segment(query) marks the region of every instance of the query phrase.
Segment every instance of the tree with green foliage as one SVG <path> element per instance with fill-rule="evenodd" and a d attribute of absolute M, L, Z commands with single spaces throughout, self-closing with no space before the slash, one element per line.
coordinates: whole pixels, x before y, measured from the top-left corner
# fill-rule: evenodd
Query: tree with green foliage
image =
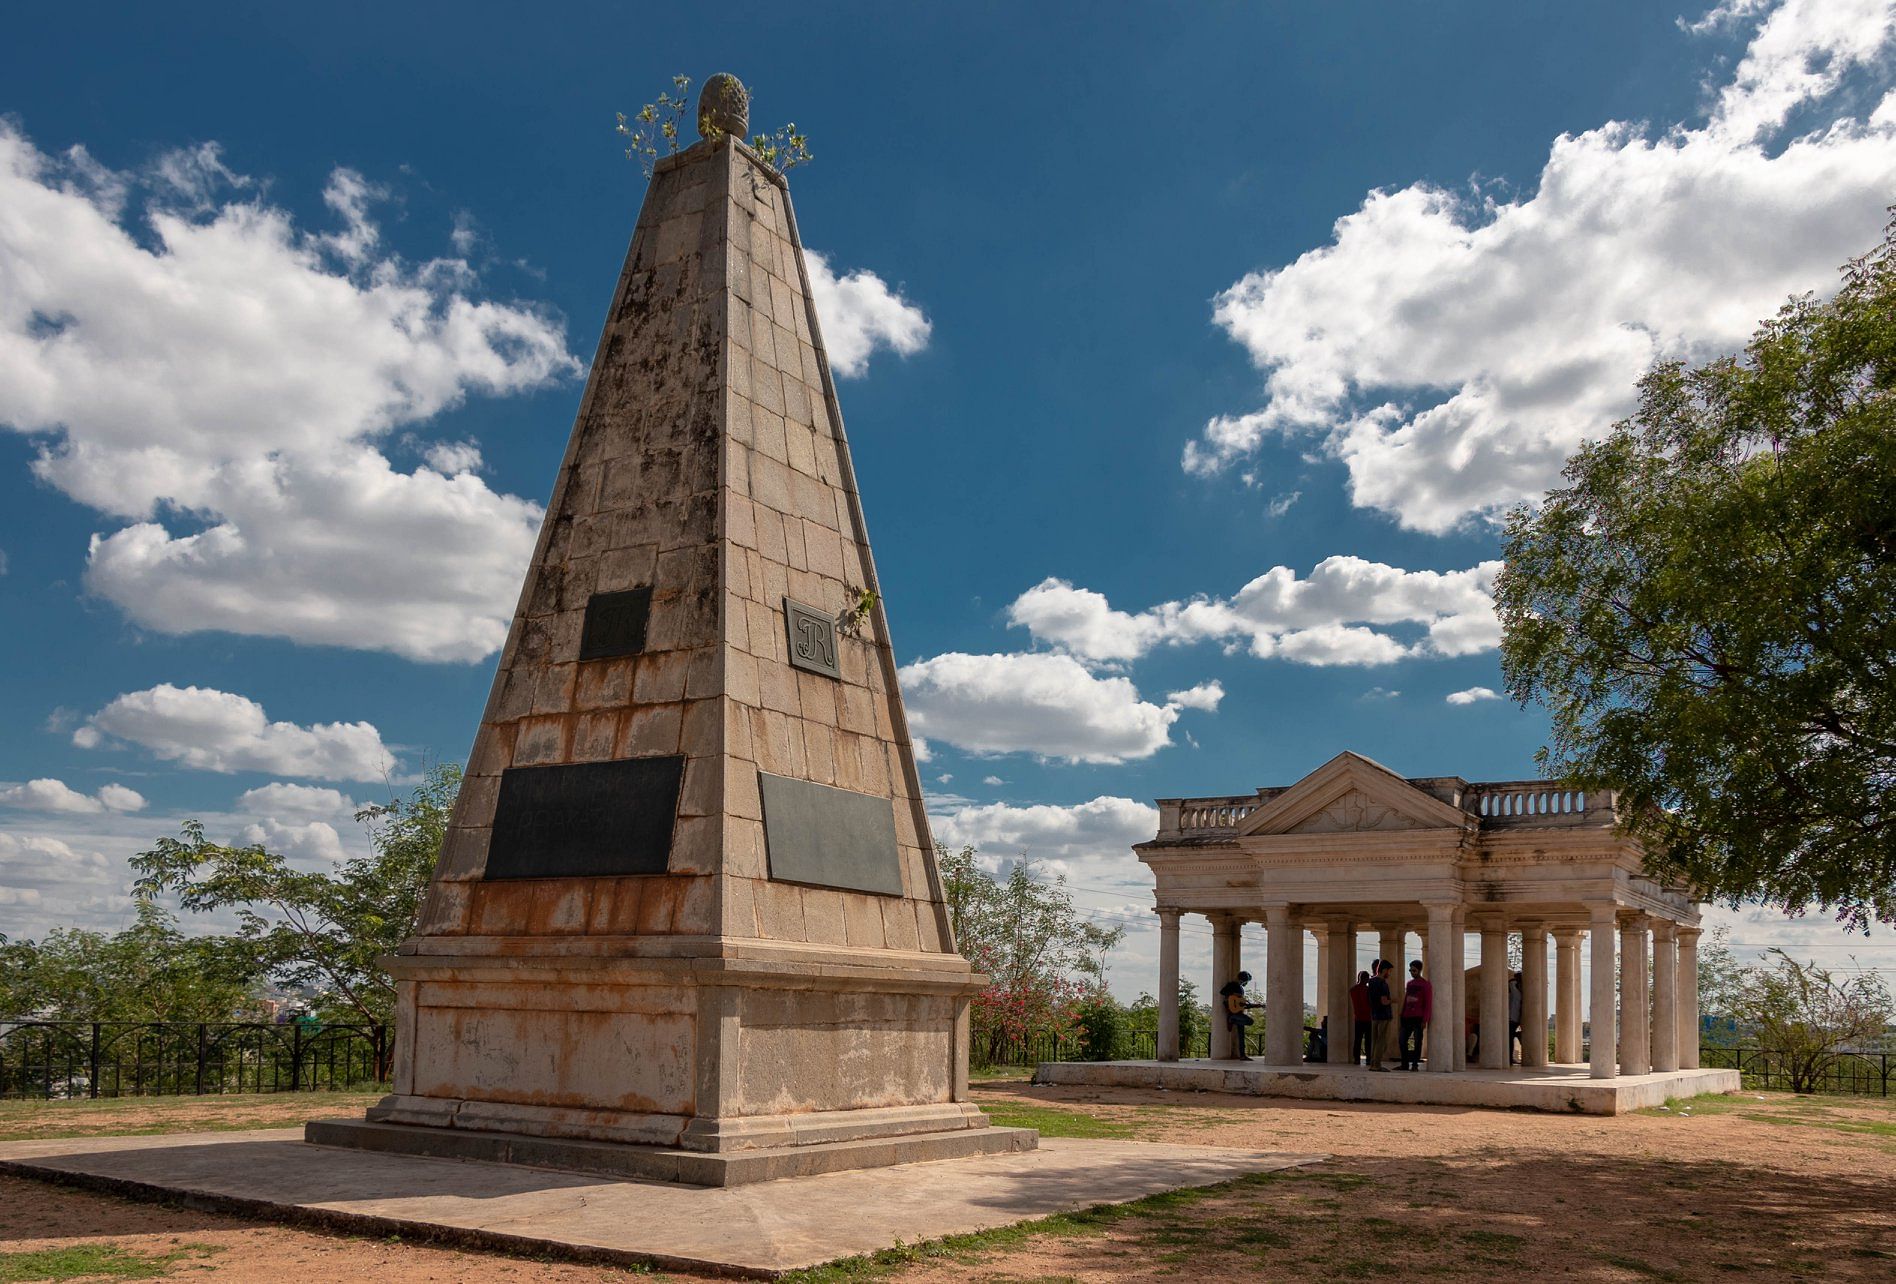
<path fill-rule="evenodd" d="M 256 952 L 249 941 L 223 936 L 189 936 L 179 930 L 172 915 L 153 903 L 139 902 L 134 924 L 116 934 L 57 927 L 38 940 L 0 944 L 0 1016 L 70 1021 L 223 1021 L 252 1018 L 260 1013 L 253 993 L 262 973 Z"/>
<path fill-rule="evenodd" d="M 1505 634 L 1501 660 L 1511 696 L 1547 706 L 1554 726 L 1542 769 L 1586 787 L 1619 789 L 1621 820 L 1643 843 L 1657 873 L 1684 880 L 1710 899 L 1769 901 L 1794 914 L 1818 903 L 1854 929 L 1896 920 L 1896 224 L 1877 250 L 1847 265 L 1834 299 L 1797 298 L 1757 331 L 1745 352 L 1698 367 L 1661 363 L 1642 380 L 1637 412 L 1569 460 L 1564 483 L 1537 509 L 1512 513 L 1496 599 Z"/>
<path fill-rule="evenodd" d="M 1178 988 L 1179 1038 L 1178 1055 L 1192 1057 L 1201 1046 L 1207 1046 L 1210 1026 L 1210 1008 L 1199 999 L 1195 985 L 1190 979 L 1181 977 Z M 1158 1000 L 1150 993 L 1142 993 L 1127 1009 L 1129 1026 L 1134 1033 L 1152 1038 L 1154 1047 L 1157 1052 Z"/>
<path fill-rule="evenodd" d="M 1063 876 L 1046 882 L 1035 877 L 1029 861 L 1016 861 L 1000 879 L 985 871 L 973 846 L 954 851 L 937 845 L 937 862 L 958 950 L 977 970 L 990 976 L 990 986 L 973 1002 L 971 1019 L 978 1039 L 985 1039 L 990 1059 L 1008 1042 L 1049 1031 L 1059 1037 L 1077 1032 L 1084 1003 L 1105 993 L 1105 954 L 1123 938 L 1124 929 L 1092 923 L 1076 906 Z"/>
<path fill-rule="evenodd" d="M 1896 1020 L 1896 1002 L 1878 973 L 1870 968 L 1837 973 L 1811 962 L 1801 963 L 1781 949 L 1769 951 L 1770 964 L 1740 969 L 1732 998 L 1735 1017 L 1744 1029 L 1745 1037 L 1773 1059 L 1794 1092 L 1810 1092 L 1820 1087 L 1828 1071 L 1846 1052 L 1880 1050 L 1891 1022 Z"/>
<path fill-rule="evenodd" d="M 407 797 L 363 809 L 356 818 L 368 827 L 374 854 L 344 861 L 331 872 L 304 872 L 259 845 L 236 847 L 209 842 L 199 821 L 186 822 L 179 838 L 166 838 L 131 861 L 140 874 L 134 890 L 144 902 L 171 892 L 189 912 L 235 910 L 241 926 L 237 938 L 251 948 L 264 969 L 288 986 L 315 986 L 341 1011 L 368 1023 L 385 1023 L 393 1019 L 394 985 L 377 962 L 412 934 L 461 781 L 460 767 L 448 763 L 433 768 Z"/>

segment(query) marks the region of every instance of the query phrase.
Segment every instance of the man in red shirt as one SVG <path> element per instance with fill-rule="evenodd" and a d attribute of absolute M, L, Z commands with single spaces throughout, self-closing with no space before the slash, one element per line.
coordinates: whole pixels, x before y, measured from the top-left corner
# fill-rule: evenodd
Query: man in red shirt
<path fill-rule="evenodd" d="M 1430 982 L 1422 976 L 1423 964 L 1420 960 L 1413 960 L 1410 965 L 1410 978 L 1407 983 L 1401 1013 L 1401 1069 L 1415 1071 L 1421 1070 L 1423 1032 L 1432 1015 L 1432 987 Z"/>
<path fill-rule="evenodd" d="M 1349 1061 L 1352 1066 L 1356 1065 L 1359 1057 L 1368 1056 L 1371 1033 L 1371 1013 L 1368 993 L 1369 971 L 1359 971 L 1356 983 L 1348 991 L 1352 1011 L 1353 1025 Z"/>

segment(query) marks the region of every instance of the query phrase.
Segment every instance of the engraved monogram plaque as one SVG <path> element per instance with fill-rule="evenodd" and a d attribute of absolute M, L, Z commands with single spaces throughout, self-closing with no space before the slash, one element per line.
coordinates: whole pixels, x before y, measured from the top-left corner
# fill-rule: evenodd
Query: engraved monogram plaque
<path fill-rule="evenodd" d="M 794 667 L 840 680 L 835 623 L 831 617 L 816 609 L 786 598 L 784 602 L 790 663 Z"/>

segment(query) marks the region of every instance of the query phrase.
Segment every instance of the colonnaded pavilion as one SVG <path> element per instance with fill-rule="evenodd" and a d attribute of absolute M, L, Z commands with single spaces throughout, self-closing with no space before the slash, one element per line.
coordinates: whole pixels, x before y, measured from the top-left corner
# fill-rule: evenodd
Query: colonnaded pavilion
<path fill-rule="evenodd" d="M 1736 1090 L 1736 1071 L 1698 1069 L 1697 951 L 1701 917 L 1690 891 L 1649 877 L 1640 845 L 1616 826 L 1616 796 L 1543 781 L 1471 782 L 1456 776 L 1405 778 L 1360 755 L 1345 751 L 1294 784 L 1233 796 L 1161 799 L 1158 835 L 1133 849 L 1154 874 L 1161 931 L 1159 1061 L 1042 1067 L 1043 1081 L 1193 1087 L 1321 1097 L 1532 1106 L 1610 1113 L 1696 1092 Z M 1305 935 L 1315 937 L 1317 1007 L 1340 1050 L 1353 1021 L 1348 992 L 1362 957 L 1423 961 L 1435 991 L 1435 1011 L 1425 1039 L 1426 1076 L 1369 1074 L 1350 1065 L 1318 1066 L 1304 1062 Z M 1266 928 L 1264 1059 L 1260 1065 L 1241 1063 L 1226 1023 L 1214 1018 L 1209 1062 L 1178 1061 L 1179 927 L 1186 914 L 1205 915 L 1213 928 L 1212 995 L 1241 969 L 1240 930 L 1254 922 Z M 1555 1030 L 1551 1063 L 1544 1037 L 1522 1037 L 1524 1065 L 1510 1068 L 1508 1038 L 1480 1038 L 1478 1065 L 1468 1066 L 1463 1030 L 1472 1014 L 1486 1031 L 1507 1030 L 1509 937 L 1519 934 L 1523 1032 Z M 1590 954 L 1591 1049 L 1583 1066 L 1582 937 Z M 1464 965 L 1467 934 L 1479 934 L 1479 968 Z"/>

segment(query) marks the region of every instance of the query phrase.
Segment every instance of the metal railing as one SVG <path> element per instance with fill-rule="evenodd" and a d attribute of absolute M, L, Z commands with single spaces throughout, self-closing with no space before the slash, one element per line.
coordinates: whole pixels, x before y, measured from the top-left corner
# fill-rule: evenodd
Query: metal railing
<path fill-rule="evenodd" d="M 386 1026 L 246 1023 L 0 1021 L 0 1098 L 56 1099 L 331 1090 L 376 1084 L 387 1077 L 393 1044 Z"/>
<path fill-rule="evenodd" d="M 1829 1094 L 1890 1096 L 1896 1065 L 1896 1054 L 1885 1052 L 1846 1052 L 1837 1054 L 1816 1070 L 1804 1090 Z M 1701 1046 L 1699 1065 L 1706 1068 L 1738 1069 L 1745 1087 L 1793 1091 L 1794 1078 L 1781 1055 L 1761 1048 Z"/>

